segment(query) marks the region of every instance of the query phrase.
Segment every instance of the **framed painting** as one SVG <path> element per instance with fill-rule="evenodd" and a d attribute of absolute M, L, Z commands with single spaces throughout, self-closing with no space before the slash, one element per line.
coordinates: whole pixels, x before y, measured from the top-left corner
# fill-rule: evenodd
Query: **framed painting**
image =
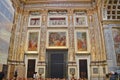
<path fill-rule="evenodd" d="M 38 53 L 39 51 L 39 41 L 40 43 L 39 38 L 40 34 L 39 30 L 29 30 L 27 34 L 27 51 L 25 52 L 30 53 Z"/>
<path fill-rule="evenodd" d="M 75 68 L 70 68 L 70 71 L 69 71 L 71 75 L 74 74 L 75 74 L 76 70 L 75 72 Z"/>
<path fill-rule="evenodd" d="M 76 30 L 75 33 L 75 51 L 78 53 L 89 53 L 89 44 L 88 31 L 86 30 Z"/>
<path fill-rule="evenodd" d="M 120 54 L 115 55 L 117 56 L 117 65 L 120 66 Z"/>
<path fill-rule="evenodd" d="M 87 20 L 87 16 L 74 16 L 74 26 L 78 26 L 76 27 L 81 26 L 83 27 L 84 25 L 84 27 L 88 26 Z"/>
<path fill-rule="evenodd" d="M 67 31 L 63 30 L 57 30 L 59 31 L 53 30 L 49 30 L 47 33 L 47 48 L 67 48 L 68 44 L 68 39 L 67 41 L 68 37 Z"/>
<path fill-rule="evenodd" d="M 42 22 L 41 16 L 30 16 L 29 18 L 28 27 L 40 27 L 41 25 L 41 20 Z"/>
<path fill-rule="evenodd" d="M 116 55 L 116 59 L 118 59 L 116 61 L 118 66 L 120 66 L 120 28 L 113 28 L 112 31 L 113 39 L 114 43 L 114 47 Z"/>
<path fill-rule="evenodd" d="M 93 68 L 93 74 L 98 74 L 98 68 Z"/>
<path fill-rule="evenodd" d="M 68 25 L 68 17 L 66 16 L 48 16 L 48 26 L 51 27 L 67 27 Z"/>
<path fill-rule="evenodd" d="M 44 68 L 39 68 L 38 74 L 39 73 L 40 74 L 44 74 Z"/>

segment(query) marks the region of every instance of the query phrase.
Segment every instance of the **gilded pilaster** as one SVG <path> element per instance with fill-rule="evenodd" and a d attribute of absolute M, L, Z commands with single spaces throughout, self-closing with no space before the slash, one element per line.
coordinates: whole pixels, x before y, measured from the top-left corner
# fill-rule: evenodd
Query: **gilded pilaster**
<path fill-rule="evenodd" d="M 99 25 L 97 13 L 97 12 L 96 8 L 93 15 L 93 20 L 94 24 L 93 22 L 94 29 L 95 33 L 94 31 L 96 44 L 95 43 L 96 46 L 96 50 L 95 48 L 96 52 L 96 57 L 95 61 L 99 61 L 97 62 L 101 61 L 101 43 L 100 36 Z"/>
<path fill-rule="evenodd" d="M 105 59 L 105 52 L 104 45 L 103 34 L 101 22 L 101 15 L 100 15 L 98 10 L 98 6 L 94 7 L 96 8 L 91 9 L 91 11 L 88 11 L 89 15 L 89 19 L 90 23 L 89 22 L 90 26 L 90 35 L 91 47 L 92 59 L 91 57 L 92 61 L 99 61 L 97 62 L 102 61 L 106 60 Z"/>
<path fill-rule="evenodd" d="M 14 42 L 15 31 L 16 25 L 14 23 L 12 26 L 11 35 L 12 35 L 10 39 L 9 54 L 8 55 L 8 61 L 12 60 L 13 54 L 13 53 L 14 49 L 13 51 L 14 45 L 13 46 Z"/>
<path fill-rule="evenodd" d="M 14 15 L 14 24 L 13 24 L 11 32 L 13 33 L 11 33 L 12 35 L 10 40 L 10 44 L 9 55 L 9 59 L 7 60 L 11 61 L 14 60 L 14 56 L 15 58 L 14 53 L 14 46 L 15 40 L 16 28 L 16 23 L 18 19 L 18 15 L 17 11 Z M 17 10 L 17 8 L 14 9 Z"/>
<path fill-rule="evenodd" d="M 22 8 L 18 7 L 16 11 L 17 11 L 15 18 L 16 29 L 15 32 L 14 44 L 12 45 L 14 45 L 14 49 L 12 50 L 14 50 L 13 55 L 14 55 L 13 60 L 15 61 L 19 61 L 20 57 L 21 52 L 20 54 L 20 49 L 21 45 L 20 47 L 21 43 L 21 33 L 22 27 L 21 27 L 23 22 L 22 18 L 23 20 L 23 18 L 22 14 L 23 10 Z"/>
<path fill-rule="evenodd" d="M 101 48 L 102 52 L 101 50 L 102 56 L 101 54 L 102 60 L 102 61 L 106 61 L 106 57 L 105 48 L 105 42 L 104 37 L 104 33 L 103 29 L 104 31 L 103 27 L 102 18 L 103 18 L 101 12 L 102 5 L 102 1 L 101 0 L 101 4 L 99 0 L 98 11 L 99 21 L 99 25 L 100 29 L 99 27 L 100 31 L 101 43 Z"/>
<path fill-rule="evenodd" d="M 69 54 L 68 60 L 70 61 L 74 61 L 75 59 L 74 46 L 74 31 L 73 20 L 73 16 L 72 18 L 73 14 L 73 10 L 72 9 L 68 9 L 68 29 L 69 43 L 69 47 L 68 56 Z"/>
<path fill-rule="evenodd" d="M 93 16 L 93 9 L 92 11 L 91 9 L 87 11 L 88 17 L 89 26 L 89 30 L 90 36 L 89 34 L 90 37 L 91 49 L 90 48 L 91 52 L 91 61 L 95 61 L 97 55 L 96 54 L 96 47 L 95 43 L 96 45 L 95 36 L 95 32 L 93 22 L 94 24 L 93 18 L 92 14 Z"/>
<path fill-rule="evenodd" d="M 40 31 L 41 29 L 41 38 L 40 36 L 41 40 L 40 43 L 40 47 L 39 60 L 41 61 L 45 61 L 45 57 L 46 49 L 46 42 L 47 38 L 46 40 L 47 28 L 47 10 L 43 9 L 42 12 L 42 25 Z"/>
<path fill-rule="evenodd" d="M 101 13 L 100 8 L 101 7 L 99 3 L 99 8 L 97 5 L 96 7 L 95 11 L 96 9 L 96 11 L 94 15 L 94 20 L 98 22 L 94 25 L 96 25 L 96 31 L 97 29 L 96 34 L 100 35 L 98 36 L 96 36 L 96 41 L 98 41 L 97 43 L 98 45 L 98 47 L 97 47 L 99 51 L 97 53 L 99 54 L 96 54 L 100 56 L 99 57 L 98 61 L 105 61 L 106 60 L 105 53 L 104 43 L 103 32 L 101 21 L 102 21 L 102 17 Z M 97 39 L 98 39 L 99 40 L 97 40 Z"/>
<path fill-rule="evenodd" d="M 26 34 L 27 34 L 28 21 L 29 11 L 24 10 L 22 14 L 23 16 L 22 17 L 21 26 L 20 35 L 21 33 L 20 41 L 19 54 L 19 60 L 22 61 L 24 60 L 24 56 L 25 50 L 26 49 L 25 46 L 26 42 L 27 38 L 26 40 L 27 36 Z"/>
<path fill-rule="evenodd" d="M 21 28 L 22 24 L 22 17 L 23 13 L 22 15 L 23 10 L 22 6 L 21 8 L 17 6 L 19 5 L 14 5 L 14 6 L 16 13 L 14 15 L 14 22 L 13 20 L 14 23 L 12 27 L 12 32 L 11 30 L 12 34 L 10 42 L 9 56 L 8 63 L 9 64 L 8 71 L 8 78 L 13 78 L 13 76 L 15 68 L 16 65 L 11 65 L 14 64 L 18 64 L 18 62 L 22 61 L 20 60 L 21 50 L 21 35 L 22 37 L 21 33 L 22 27 Z"/>

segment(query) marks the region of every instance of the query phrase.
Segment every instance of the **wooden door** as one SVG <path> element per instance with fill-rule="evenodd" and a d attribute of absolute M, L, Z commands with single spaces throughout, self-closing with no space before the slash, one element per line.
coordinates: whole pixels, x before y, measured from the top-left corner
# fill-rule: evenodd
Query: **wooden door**
<path fill-rule="evenodd" d="M 33 78 L 33 75 L 35 71 L 35 64 L 36 60 L 34 59 L 28 59 L 28 63 L 27 72 L 27 78 Z"/>
<path fill-rule="evenodd" d="M 67 55 L 66 51 L 57 50 L 59 51 L 54 50 L 56 51 L 50 51 L 46 54 L 48 55 L 47 58 L 47 77 L 52 78 L 66 78 L 67 76 Z"/>
<path fill-rule="evenodd" d="M 80 59 L 79 62 L 79 71 L 80 75 L 79 73 L 80 78 L 84 79 L 84 78 L 88 79 L 88 74 L 87 63 L 87 59 Z"/>

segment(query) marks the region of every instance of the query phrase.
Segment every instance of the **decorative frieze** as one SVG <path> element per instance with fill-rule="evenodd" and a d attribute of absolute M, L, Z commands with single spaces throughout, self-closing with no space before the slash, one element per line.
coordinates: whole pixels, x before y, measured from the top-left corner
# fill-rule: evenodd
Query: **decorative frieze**
<path fill-rule="evenodd" d="M 49 16 L 52 15 L 66 15 L 67 14 L 67 10 L 63 10 L 65 9 L 61 10 L 48 10 L 48 14 Z"/>
<path fill-rule="evenodd" d="M 26 10 L 27 9 L 32 7 L 33 8 L 47 7 L 91 7 L 92 6 L 91 3 L 86 3 L 88 4 L 84 3 L 85 4 L 81 3 L 53 3 L 49 4 L 31 4 L 25 5 Z"/>

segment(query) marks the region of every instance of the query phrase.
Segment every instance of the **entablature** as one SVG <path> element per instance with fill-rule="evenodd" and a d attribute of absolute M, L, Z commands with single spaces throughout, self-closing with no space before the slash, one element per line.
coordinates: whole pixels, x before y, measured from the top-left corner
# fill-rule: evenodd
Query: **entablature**
<path fill-rule="evenodd" d="M 113 24 L 120 24 L 120 20 L 103 20 L 103 25 L 105 25 L 108 24 L 106 25 Z"/>
<path fill-rule="evenodd" d="M 63 8 L 91 8 L 92 6 L 91 0 L 11 0 L 13 4 L 14 8 L 18 7 L 22 8 L 21 7 L 28 10 L 31 9 L 44 9 L 49 8 L 47 9 L 53 8 L 51 9 L 58 8 L 56 9 Z"/>
<path fill-rule="evenodd" d="M 40 3 L 56 3 L 57 1 L 57 3 L 61 2 L 65 2 L 63 3 L 68 2 L 78 2 L 87 3 L 93 1 L 91 0 L 21 0 L 19 1 L 26 4 L 30 4 L 33 3 L 31 4 L 35 3 L 33 4 Z"/>

